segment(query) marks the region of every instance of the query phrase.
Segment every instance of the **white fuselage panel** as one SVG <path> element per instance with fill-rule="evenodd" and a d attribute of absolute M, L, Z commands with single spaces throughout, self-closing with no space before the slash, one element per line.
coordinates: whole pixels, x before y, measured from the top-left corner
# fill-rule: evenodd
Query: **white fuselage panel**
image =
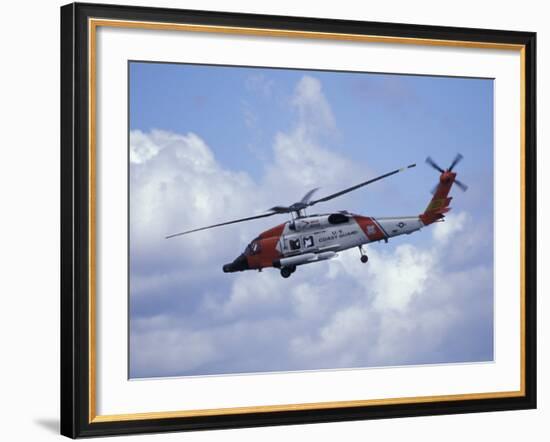
<path fill-rule="evenodd" d="M 276 247 L 284 257 L 292 257 L 305 254 L 318 254 L 329 251 L 336 252 L 360 246 L 373 241 L 387 240 L 392 237 L 404 234 L 409 234 L 422 228 L 423 224 L 418 216 L 382 218 L 370 218 L 375 225 L 384 233 L 384 237 L 373 240 L 367 234 L 351 213 L 346 221 L 335 224 L 329 222 L 329 215 L 317 215 L 300 219 L 287 223 Z M 291 260 L 298 265 L 313 261 L 310 259 L 302 260 L 298 259 Z"/>

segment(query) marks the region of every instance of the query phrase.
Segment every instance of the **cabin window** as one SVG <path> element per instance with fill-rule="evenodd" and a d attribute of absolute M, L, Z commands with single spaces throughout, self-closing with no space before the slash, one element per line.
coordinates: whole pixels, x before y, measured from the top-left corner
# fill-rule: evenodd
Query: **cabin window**
<path fill-rule="evenodd" d="M 339 213 L 335 213 L 330 215 L 329 214 L 328 221 L 330 224 L 341 224 L 346 223 L 349 221 L 349 217 L 343 214 Z"/>
<path fill-rule="evenodd" d="M 299 250 L 300 248 L 300 239 L 298 238 L 294 239 L 290 239 L 289 241 L 290 249 L 293 250 Z"/>
<path fill-rule="evenodd" d="M 314 246 L 314 240 L 313 236 L 309 235 L 311 236 L 304 236 L 303 239 L 303 244 L 304 248 L 309 248 Z"/>

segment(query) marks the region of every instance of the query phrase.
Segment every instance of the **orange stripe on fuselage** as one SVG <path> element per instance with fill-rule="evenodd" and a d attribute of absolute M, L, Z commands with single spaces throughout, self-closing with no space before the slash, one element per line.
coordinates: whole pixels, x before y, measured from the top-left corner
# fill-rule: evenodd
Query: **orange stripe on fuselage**
<path fill-rule="evenodd" d="M 358 215 L 354 215 L 353 217 L 362 230 L 370 241 L 376 241 L 381 240 L 385 238 L 385 234 L 380 228 L 377 223 L 374 222 L 372 218 Z"/>
<path fill-rule="evenodd" d="M 258 237 L 262 239 L 266 238 L 275 237 L 279 238 L 282 234 L 284 230 L 286 223 L 283 223 L 263 232 Z"/>

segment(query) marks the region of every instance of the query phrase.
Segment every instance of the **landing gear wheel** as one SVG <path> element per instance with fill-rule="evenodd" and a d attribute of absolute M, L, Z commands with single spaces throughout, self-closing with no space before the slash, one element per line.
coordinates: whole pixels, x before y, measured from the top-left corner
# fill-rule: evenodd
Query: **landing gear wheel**
<path fill-rule="evenodd" d="M 287 278 L 291 275 L 292 271 L 291 268 L 287 267 L 283 267 L 282 269 L 281 267 L 280 273 L 283 278 Z"/>
<path fill-rule="evenodd" d="M 360 259 L 362 263 L 367 263 L 368 261 L 368 256 L 365 254 L 364 253 L 363 247 L 361 245 L 358 247 L 361 254 L 361 255 Z"/>

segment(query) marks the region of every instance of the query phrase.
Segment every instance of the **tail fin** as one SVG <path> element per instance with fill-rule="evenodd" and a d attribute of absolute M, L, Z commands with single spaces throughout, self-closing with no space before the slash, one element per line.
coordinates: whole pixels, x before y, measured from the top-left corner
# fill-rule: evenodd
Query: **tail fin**
<path fill-rule="evenodd" d="M 449 206 L 452 199 L 453 198 L 448 196 L 456 177 L 456 173 L 446 171 L 441 174 L 439 184 L 438 184 L 431 200 L 424 213 L 419 216 L 424 225 L 428 225 L 445 217 L 443 215 L 451 210 Z"/>

